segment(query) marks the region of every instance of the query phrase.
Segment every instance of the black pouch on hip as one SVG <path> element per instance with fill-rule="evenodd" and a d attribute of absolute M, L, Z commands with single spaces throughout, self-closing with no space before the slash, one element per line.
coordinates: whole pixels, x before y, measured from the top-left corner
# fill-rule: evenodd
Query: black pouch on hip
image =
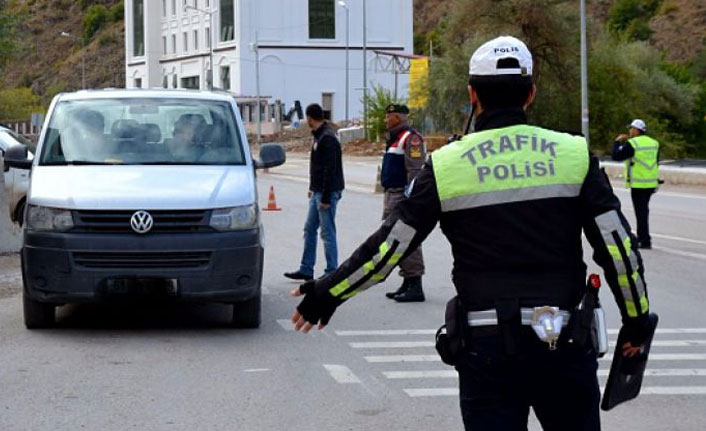
<path fill-rule="evenodd" d="M 446 365 L 455 366 L 466 347 L 466 329 L 468 326 L 467 314 L 457 295 L 447 302 L 445 314 L 445 324 L 440 327 L 436 334 L 436 349 L 442 360 Z"/>

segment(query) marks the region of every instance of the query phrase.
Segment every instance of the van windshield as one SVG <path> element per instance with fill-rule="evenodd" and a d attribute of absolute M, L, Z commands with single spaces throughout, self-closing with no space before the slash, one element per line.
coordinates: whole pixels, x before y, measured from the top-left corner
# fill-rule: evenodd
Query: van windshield
<path fill-rule="evenodd" d="M 155 99 L 118 98 L 59 102 L 56 106 L 46 133 L 39 165 L 97 165 L 118 164 L 135 165 L 139 164 L 156 165 L 244 165 L 245 161 L 240 135 L 231 106 L 227 102 L 187 99 Z"/>

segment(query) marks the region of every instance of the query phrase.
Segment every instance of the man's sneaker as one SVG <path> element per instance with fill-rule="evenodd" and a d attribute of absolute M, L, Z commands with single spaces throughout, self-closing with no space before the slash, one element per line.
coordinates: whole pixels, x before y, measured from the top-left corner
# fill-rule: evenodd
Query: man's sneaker
<path fill-rule="evenodd" d="M 304 274 L 299 271 L 294 271 L 296 272 L 290 272 L 284 273 L 284 276 L 290 279 L 297 280 L 302 280 L 306 281 L 313 280 L 313 276 Z"/>
<path fill-rule="evenodd" d="M 400 302 L 404 303 L 409 302 L 424 302 L 425 298 L 422 287 L 421 277 L 411 277 L 405 280 L 408 286 L 407 290 L 393 297 L 396 302 Z"/>
<path fill-rule="evenodd" d="M 396 291 L 392 292 L 386 292 L 386 294 L 385 294 L 387 298 L 394 299 L 394 297 L 407 291 L 408 287 L 408 283 L 407 279 L 403 279 L 403 283 L 402 284 Z"/>

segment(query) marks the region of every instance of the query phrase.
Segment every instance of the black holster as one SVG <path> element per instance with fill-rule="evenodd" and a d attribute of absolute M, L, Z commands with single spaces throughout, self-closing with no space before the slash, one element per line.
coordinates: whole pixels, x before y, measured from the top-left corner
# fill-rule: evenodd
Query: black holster
<path fill-rule="evenodd" d="M 445 324 L 439 328 L 436 334 L 436 349 L 444 363 L 448 365 L 455 366 L 463 352 L 466 350 L 468 342 L 468 320 L 467 313 L 457 295 L 447 302 L 445 314 Z"/>

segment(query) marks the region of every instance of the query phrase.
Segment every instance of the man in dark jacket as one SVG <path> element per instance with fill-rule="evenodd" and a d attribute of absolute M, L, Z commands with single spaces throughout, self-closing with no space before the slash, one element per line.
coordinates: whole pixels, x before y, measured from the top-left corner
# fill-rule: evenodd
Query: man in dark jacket
<path fill-rule="evenodd" d="M 324 328 L 340 304 L 386 278 L 398 263 L 411 254 L 438 224 L 451 245 L 454 261 L 451 275 L 458 294 L 457 322 L 467 336 L 463 351 L 454 359 L 459 378 L 460 406 L 467 431 L 526 430 L 530 406 L 545 430 L 600 430 L 596 347 L 590 341 L 572 343 L 565 322 L 575 323 L 575 311 L 586 291 L 586 266 L 583 260 L 582 231 L 593 248 L 593 259 L 601 266 L 622 315 L 627 342 L 617 347 L 624 356 L 632 356 L 643 347 L 649 328 L 649 305 L 642 261 L 634 236 L 606 177 L 584 138 L 527 124 L 526 110 L 533 102 L 536 90 L 532 80 L 532 56 L 523 42 L 508 36 L 488 41 L 473 54 L 470 64 L 469 96 L 476 115 L 475 132 L 434 152 L 412 185 L 408 198 L 399 203 L 382 225 L 335 272 L 322 279 L 305 283 L 292 294 L 305 296 L 291 317 L 297 331 L 308 332 L 314 327 Z"/>
<path fill-rule="evenodd" d="M 298 271 L 284 273 L 285 277 L 296 280 L 311 280 L 314 276 L 314 268 L 316 259 L 317 231 L 321 228 L 321 236 L 324 246 L 327 264 L 325 274 L 333 272 L 338 267 L 338 259 L 335 218 L 337 204 L 344 188 L 344 183 L 341 146 L 331 125 L 324 120 L 322 107 L 316 103 L 306 107 L 306 119 L 314 138 L 310 158 L 309 210 L 304 229 L 304 249 L 300 267 Z"/>

